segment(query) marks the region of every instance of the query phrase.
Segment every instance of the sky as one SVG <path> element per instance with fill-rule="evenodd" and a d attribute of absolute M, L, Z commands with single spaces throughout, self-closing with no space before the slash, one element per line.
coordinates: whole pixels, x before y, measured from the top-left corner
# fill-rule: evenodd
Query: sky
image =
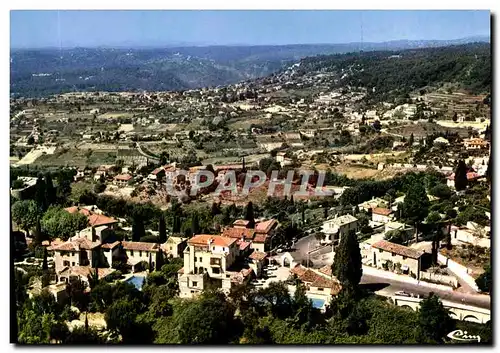
<path fill-rule="evenodd" d="M 93 11 L 89 10 L 58 11 L 50 10 L 12 10 L 10 16 L 11 48 L 69 47 L 124 46 L 133 47 L 144 46 L 191 45 L 266 45 L 328 43 L 379 42 L 394 40 L 431 40 L 454 39 L 490 34 L 490 11 L 456 10 L 355 11 L 337 10 L 315 10 L 246 11 L 242 10 L 224 11 L 209 10 L 177 11 L 150 10 L 152 11 L 126 10 Z"/>

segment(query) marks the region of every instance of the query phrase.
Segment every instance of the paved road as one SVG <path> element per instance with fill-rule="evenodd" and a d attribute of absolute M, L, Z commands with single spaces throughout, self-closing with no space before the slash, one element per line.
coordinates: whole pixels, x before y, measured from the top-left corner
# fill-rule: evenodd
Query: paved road
<path fill-rule="evenodd" d="M 141 148 L 141 147 L 139 143 L 137 143 L 137 147 L 140 154 L 151 160 L 158 162 L 159 160 L 158 158 L 150 155 L 144 152 Z"/>
<path fill-rule="evenodd" d="M 402 291 L 422 295 L 427 295 L 431 292 L 433 292 L 441 298 L 441 299 L 456 303 L 467 304 L 483 308 L 490 309 L 491 302 L 488 295 L 462 293 L 455 291 L 450 291 L 435 289 L 417 285 L 369 275 L 363 275 L 361 281 L 362 284 L 372 285 L 376 292 L 382 295 L 392 295 L 398 291 Z"/>
<path fill-rule="evenodd" d="M 360 283 L 370 285 L 380 294 L 391 295 L 398 291 L 404 291 L 421 295 L 429 295 L 430 292 L 433 292 L 444 300 L 457 303 L 468 304 L 479 307 L 490 309 L 490 297 L 486 295 L 461 293 L 457 291 L 449 291 L 430 288 L 396 280 L 364 274 Z M 307 259 L 307 253 L 308 249 L 313 249 L 319 246 L 319 241 L 317 241 L 313 235 L 309 235 L 298 240 L 294 247 L 299 254 L 301 259 Z M 328 257 L 323 255 L 330 252 L 332 248 L 326 247 L 310 255 L 310 260 L 314 262 L 314 267 L 320 267 L 331 264 L 331 260 L 328 260 Z"/>

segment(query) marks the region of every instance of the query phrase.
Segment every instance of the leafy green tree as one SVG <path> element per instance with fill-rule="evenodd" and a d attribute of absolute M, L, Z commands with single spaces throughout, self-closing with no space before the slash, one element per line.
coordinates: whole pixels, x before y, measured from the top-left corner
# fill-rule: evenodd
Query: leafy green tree
<path fill-rule="evenodd" d="M 104 344 L 106 343 L 106 339 L 100 335 L 99 331 L 92 327 L 83 327 L 77 326 L 64 337 L 62 341 L 63 344 L 89 345 Z"/>
<path fill-rule="evenodd" d="M 31 229 L 36 226 L 39 219 L 41 215 L 40 211 L 35 201 L 31 200 L 25 200 L 21 201 L 17 201 L 12 205 L 11 214 L 12 220 L 22 229 L 26 231 L 28 237 Z"/>
<path fill-rule="evenodd" d="M 444 184 L 437 184 L 429 190 L 429 194 L 433 196 L 437 197 L 441 199 L 448 199 L 452 196 L 452 192 L 448 186 Z"/>
<path fill-rule="evenodd" d="M 339 244 L 335 252 L 334 261 L 332 265 L 332 272 L 340 282 L 345 289 L 350 292 L 356 292 L 362 276 L 362 267 L 360 247 L 356 235 L 354 231 L 351 231 L 347 234 L 341 236 Z"/>
<path fill-rule="evenodd" d="M 491 293 L 492 283 L 492 276 L 491 267 L 489 264 L 484 267 L 485 272 L 478 277 L 475 282 L 480 290 L 484 292 Z"/>
<path fill-rule="evenodd" d="M 140 312 L 142 304 L 137 300 L 128 300 L 126 297 L 113 302 L 106 312 L 105 317 L 108 329 L 118 333 L 122 336 L 122 342 L 126 344 L 129 343 L 150 343 L 151 335 L 150 328 L 136 320 Z"/>
<path fill-rule="evenodd" d="M 88 225 L 88 221 L 87 217 L 77 212 L 75 213 L 70 213 L 58 206 L 51 206 L 43 216 L 41 222 L 42 229 L 47 234 L 50 239 L 60 238 L 66 240 L 77 232 L 87 227 Z"/>
<path fill-rule="evenodd" d="M 439 298 L 431 292 L 428 298 L 421 301 L 418 313 L 418 320 L 421 337 L 425 342 L 434 343 L 441 343 L 446 335 L 454 329 L 454 323 L 449 314 L 448 310 L 443 305 Z"/>
<path fill-rule="evenodd" d="M 455 184 L 455 188 L 457 191 L 461 191 L 466 189 L 468 181 L 467 178 L 467 167 L 464 161 L 460 160 L 455 170 L 455 175 L 454 180 Z"/>
<path fill-rule="evenodd" d="M 227 301 L 226 296 L 219 292 L 209 291 L 203 293 L 199 298 L 181 305 L 174 307 L 174 313 L 168 326 L 162 325 L 161 331 L 171 331 L 166 333 L 159 332 L 155 343 L 166 344 L 164 343 L 191 344 L 220 344 L 229 343 L 234 334 L 234 309 L 231 304 Z"/>
<path fill-rule="evenodd" d="M 414 223 L 415 227 L 416 234 L 418 234 L 418 224 L 424 220 L 428 214 L 429 205 L 429 201 L 424 186 L 419 181 L 414 181 L 408 191 L 405 197 L 402 207 L 402 214 L 403 218 Z"/>

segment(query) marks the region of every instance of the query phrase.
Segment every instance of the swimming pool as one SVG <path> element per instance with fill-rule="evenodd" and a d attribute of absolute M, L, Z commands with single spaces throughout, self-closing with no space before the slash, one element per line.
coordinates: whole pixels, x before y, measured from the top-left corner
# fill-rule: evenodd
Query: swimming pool
<path fill-rule="evenodd" d="M 139 290 L 141 290 L 143 285 L 145 281 L 145 277 L 143 276 L 138 276 L 134 275 L 132 276 L 126 280 L 127 283 L 131 283 L 132 284 Z"/>
<path fill-rule="evenodd" d="M 316 298 L 312 298 L 311 300 L 313 307 L 318 309 L 322 309 L 325 303 L 325 300 Z"/>

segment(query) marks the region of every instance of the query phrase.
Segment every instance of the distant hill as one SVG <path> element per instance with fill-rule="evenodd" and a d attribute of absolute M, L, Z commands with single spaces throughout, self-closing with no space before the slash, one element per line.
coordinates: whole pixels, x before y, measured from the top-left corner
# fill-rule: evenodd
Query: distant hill
<path fill-rule="evenodd" d="M 439 86 L 445 83 L 457 84 L 462 88 L 475 93 L 489 93 L 491 89 L 492 78 L 491 63 L 491 48 L 489 43 L 470 43 L 470 44 L 431 48 L 402 50 L 403 51 L 378 51 L 330 55 L 322 55 L 302 59 L 296 74 L 306 74 L 312 72 L 336 72 L 340 78 L 336 84 L 339 88 L 347 85 L 367 88 L 368 96 L 368 101 L 377 102 L 404 96 L 415 90 L 428 86 Z"/>
<path fill-rule="evenodd" d="M 94 91 L 183 90 L 211 86 L 225 85 L 266 76 L 279 71 L 304 58 L 318 55 L 381 50 L 401 50 L 410 48 L 435 47 L 473 41 L 489 42 L 489 37 L 483 37 L 444 41 L 396 41 L 381 43 L 362 43 L 267 46 L 237 46 L 173 47 L 157 49 L 92 48 L 56 49 L 11 49 L 11 77 L 10 86 L 12 95 L 32 97 L 75 91 Z"/>

